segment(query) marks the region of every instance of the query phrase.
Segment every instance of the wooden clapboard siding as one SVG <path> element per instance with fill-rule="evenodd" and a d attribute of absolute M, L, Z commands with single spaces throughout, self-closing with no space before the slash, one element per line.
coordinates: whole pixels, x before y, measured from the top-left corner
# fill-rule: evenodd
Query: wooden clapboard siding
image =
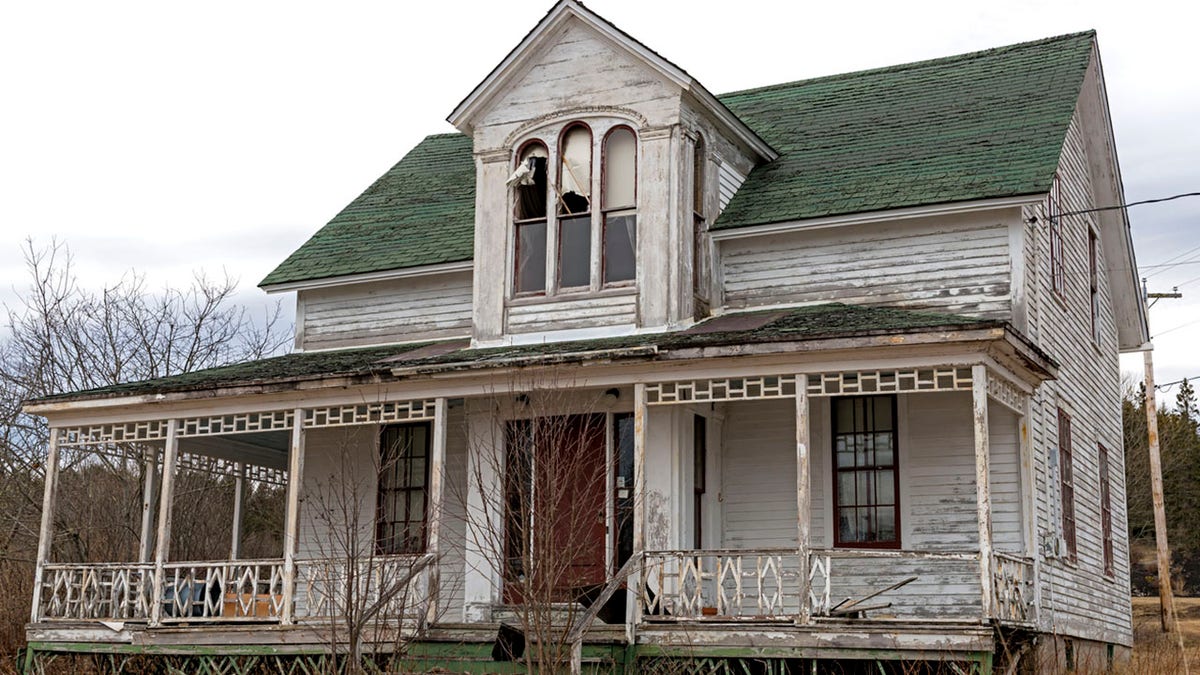
<path fill-rule="evenodd" d="M 465 571 L 466 499 L 468 486 L 466 421 L 464 407 L 460 404 L 451 404 L 447 410 L 446 478 L 440 548 L 440 608 L 438 621 L 454 622 L 463 621 Z"/>
<path fill-rule="evenodd" d="M 305 457 L 301 495 L 300 534 L 297 550 L 297 558 L 320 558 L 370 555 L 375 537 L 375 511 L 377 484 L 377 425 L 315 429 L 306 432 Z"/>
<path fill-rule="evenodd" d="M 1005 319 L 1010 313 L 1010 270 L 1008 226 L 1005 222 L 980 216 L 944 217 L 883 224 L 879 223 L 796 232 L 722 242 L 721 259 L 726 306 L 733 308 L 785 303 L 836 301 L 862 305 L 911 307 Z"/>
<path fill-rule="evenodd" d="M 633 292 L 625 294 L 584 297 L 576 299 L 557 299 L 541 303 L 527 304 L 523 303 L 510 306 L 507 311 L 507 332 L 517 334 L 609 326 L 632 326 L 636 323 L 637 297 Z"/>
<path fill-rule="evenodd" d="M 1075 563 L 1052 557 L 1041 566 L 1040 587 L 1042 628 L 1058 633 L 1127 644 L 1131 642 L 1131 621 L 1127 579 L 1129 561 L 1126 519 L 1117 338 L 1106 274 L 1100 274 L 1100 344 L 1092 344 L 1089 313 L 1087 231 L 1099 223 L 1088 214 L 1063 218 L 1065 295 L 1061 300 L 1052 290 L 1049 266 L 1049 233 L 1045 205 L 1025 209 L 1027 219 L 1037 218 L 1026 226 L 1030 334 L 1037 344 L 1061 364 L 1058 379 L 1041 386 L 1033 404 L 1031 429 L 1035 452 L 1036 475 L 1037 537 L 1045 550 L 1052 552 L 1061 532 L 1060 491 L 1050 457 L 1057 444 L 1057 407 L 1065 407 L 1072 417 L 1078 555 Z M 1070 211 L 1095 207 L 1083 135 L 1077 112 L 1068 132 L 1059 167 L 1064 210 Z M 1103 578 L 1096 443 L 1104 443 L 1110 452 L 1114 531 L 1115 579 Z M 1100 248 L 1098 266 L 1103 271 L 1108 265 Z"/>
<path fill-rule="evenodd" d="M 943 559 L 923 557 L 919 554 L 881 559 L 865 553 L 860 557 L 844 557 L 840 555 L 831 559 L 831 599 L 835 604 L 845 598 L 859 598 L 911 577 L 916 577 L 915 581 L 879 597 L 879 602 L 890 602 L 892 607 L 871 612 L 872 618 L 901 617 L 905 618 L 978 620 L 981 610 L 981 597 L 978 562 L 973 559 Z"/>
<path fill-rule="evenodd" d="M 740 172 L 733 166 L 726 162 L 722 162 L 719 166 L 717 171 L 718 185 L 718 197 L 719 211 L 723 211 L 739 188 L 746 179 L 746 175 Z"/>
<path fill-rule="evenodd" d="M 471 331 L 472 311 L 472 285 L 470 272 L 463 272 L 301 291 L 299 301 L 303 305 L 302 322 L 296 329 L 302 335 L 301 348 L 310 350 L 392 343 L 469 335 Z"/>
<path fill-rule="evenodd" d="M 1018 417 L 1008 409 L 994 402 L 989 403 L 990 472 L 989 477 L 992 506 L 993 536 L 993 547 L 994 551 L 1025 555 L 1029 554 L 1025 544 L 1021 491 L 1022 480 Z"/>

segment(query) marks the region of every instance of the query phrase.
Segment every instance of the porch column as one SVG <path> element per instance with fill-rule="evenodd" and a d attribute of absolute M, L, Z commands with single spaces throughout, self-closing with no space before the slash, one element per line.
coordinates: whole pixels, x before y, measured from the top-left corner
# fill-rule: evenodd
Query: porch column
<path fill-rule="evenodd" d="M 637 383 L 634 387 L 634 431 L 633 530 L 633 557 L 642 556 L 645 550 L 645 485 L 646 439 L 648 424 L 648 410 L 645 384 Z M 634 643 L 634 628 L 641 618 L 642 610 L 642 586 L 645 576 L 643 559 L 642 564 L 636 566 L 627 582 L 628 596 L 627 600 L 626 635 L 629 645 Z"/>
<path fill-rule="evenodd" d="M 972 390 L 975 454 L 977 509 L 982 616 L 986 619 L 993 615 L 992 582 L 992 525 L 990 483 L 990 463 L 987 370 L 985 365 L 979 364 L 972 368 Z"/>
<path fill-rule="evenodd" d="M 491 622 L 494 605 L 501 600 L 505 560 L 504 533 L 505 494 L 503 477 L 505 468 L 504 431 L 493 406 L 498 403 L 490 399 L 468 399 L 466 404 L 468 456 L 465 553 L 463 590 L 464 600 L 463 616 L 466 622 Z"/>
<path fill-rule="evenodd" d="M 157 536 L 155 551 L 154 582 L 151 609 L 150 623 L 156 627 L 161 621 L 166 580 L 165 564 L 168 557 L 171 537 L 173 497 L 178 449 L 178 421 L 173 419 L 168 421 L 167 435 L 164 447 Z"/>
<path fill-rule="evenodd" d="M 31 622 L 36 623 L 39 617 L 42 589 L 46 565 L 49 559 L 52 546 L 59 459 L 59 429 L 51 427 L 45 469 L 43 502 L 35 571 L 31 616 Z"/>
<path fill-rule="evenodd" d="M 303 469 L 305 449 L 305 434 L 303 429 L 304 409 L 298 408 L 294 410 L 292 436 L 289 454 L 289 465 L 284 540 L 282 625 L 294 623 L 295 595 L 296 557 L 299 533 L 299 497 L 303 480 Z"/>
<path fill-rule="evenodd" d="M 149 563 L 154 549 L 152 536 L 153 532 L 155 498 L 157 489 L 159 465 L 157 448 L 149 447 L 147 451 L 144 470 L 145 475 L 138 562 L 143 563 Z"/>
<path fill-rule="evenodd" d="M 811 485 L 809 399 L 807 392 L 808 378 L 807 374 L 798 374 L 796 378 L 795 410 L 796 416 L 796 452 L 798 525 L 797 536 L 799 585 L 801 596 L 799 600 L 800 615 L 799 619 L 801 623 L 808 623 L 811 616 L 811 607 L 809 603 L 809 557 L 811 549 Z"/>
<path fill-rule="evenodd" d="M 428 625 L 434 623 L 437 617 L 440 588 L 440 531 L 442 527 L 444 484 L 445 480 L 445 462 L 447 435 L 447 401 L 444 397 L 435 399 L 435 413 L 430 462 L 430 479 L 428 497 L 429 508 L 426 552 L 434 557 L 428 573 L 428 594 L 425 620 Z"/>
<path fill-rule="evenodd" d="M 230 561 L 234 561 L 240 559 L 245 485 L 247 472 L 245 463 L 238 462 L 236 466 L 237 473 L 235 478 L 233 512 L 231 527 Z"/>

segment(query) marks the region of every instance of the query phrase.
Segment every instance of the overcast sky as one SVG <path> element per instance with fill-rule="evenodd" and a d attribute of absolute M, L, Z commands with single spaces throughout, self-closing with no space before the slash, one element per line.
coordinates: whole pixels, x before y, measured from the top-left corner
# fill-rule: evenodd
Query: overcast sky
<path fill-rule="evenodd" d="M 264 295 L 254 287 L 263 276 L 427 134 L 453 130 L 443 119 L 550 8 L 550 0 L 497 2 L 134 2 L 8 2 L 0 10 L 0 300 L 12 304 L 26 283 L 20 247 L 27 237 L 42 246 L 55 237 L 71 246 L 82 282 L 99 287 L 136 268 L 155 286 L 186 285 L 193 271 L 228 272 L 242 280 L 244 302 L 262 303 Z M 1190 3 L 1006 2 L 766 2 L 715 3 L 591 0 L 587 5 L 691 73 L 716 93 L 828 74 L 942 56 L 1091 28 L 1097 30 L 1128 201 L 1200 191 L 1200 78 L 1195 6 Z M 1130 210 L 1138 256 L 1154 292 L 1178 285 L 1185 299 L 1163 301 L 1151 311 L 1159 382 L 1200 375 L 1200 197 Z M 1148 269 L 1187 252 L 1176 267 Z M 1140 358 L 1126 359 L 1127 369 L 1140 368 Z"/>

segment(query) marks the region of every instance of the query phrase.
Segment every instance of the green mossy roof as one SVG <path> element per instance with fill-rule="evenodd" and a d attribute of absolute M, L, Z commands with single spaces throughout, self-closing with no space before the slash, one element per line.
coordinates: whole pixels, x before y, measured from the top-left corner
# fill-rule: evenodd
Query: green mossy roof
<path fill-rule="evenodd" d="M 619 358 L 615 355 L 596 354 L 640 348 L 655 348 L 660 356 L 675 350 L 722 346 L 922 332 L 928 331 L 974 329 L 1002 326 L 1001 322 L 948 314 L 893 309 L 856 307 L 837 302 L 794 309 L 737 313 L 711 319 L 684 331 L 518 346 L 470 349 L 465 340 L 442 342 L 446 349 L 428 349 L 430 343 L 290 354 L 261 360 L 156 379 L 46 397 L 31 403 L 162 394 L 243 386 L 290 387 L 294 382 L 344 376 L 364 381 L 387 376 L 396 368 L 452 366 L 475 369 L 494 366 L 517 359 L 528 359 L 532 363 L 581 361 L 590 358 Z"/>
<path fill-rule="evenodd" d="M 1048 191 L 1094 44 L 1094 32 L 1085 32 L 940 59 L 789 83 L 723 95 L 718 98 L 781 154 L 777 160 L 755 168 L 713 227 L 721 229 L 921 205 L 1042 193 Z M 427 137 L 261 282 L 268 285 L 471 260 L 473 243 L 475 175 L 470 138 L 456 133 Z"/>

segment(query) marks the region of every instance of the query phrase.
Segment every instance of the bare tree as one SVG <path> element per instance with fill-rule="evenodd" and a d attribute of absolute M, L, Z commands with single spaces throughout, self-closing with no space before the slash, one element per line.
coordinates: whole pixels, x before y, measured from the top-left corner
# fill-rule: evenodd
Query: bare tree
<path fill-rule="evenodd" d="M 259 318 L 232 301 L 238 282 L 228 277 L 215 281 L 198 273 L 189 288 L 151 291 L 144 277 L 133 272 L 97 292 L 81 285 L 74 275 L 69 249 L 56 241 L 42 248 L 28 240 L 24 251 L 30 282 L 16 306 L 6 307 L 7 323 L 0 337 L 0 572 L 7 593 L 0 607 L 0 652 L 15 653 L 22 626 L 28 616 L 48 430 L 43 419 L 22 413 L 24 401 L 55 394 L 167 376 L 269 356 L 282 350 L 290 340 L 290 328 L 283 323 L 279 304 Z M 82 453 L 63 452 L 55 553 L 73 558 L 123 556 L 133 549 L 141 468 Z M 227 488 L 212 480 L 191 486 L 197 494 Z M 193 501 L 199 506 L 213 501 L 200 496 Z"/>

